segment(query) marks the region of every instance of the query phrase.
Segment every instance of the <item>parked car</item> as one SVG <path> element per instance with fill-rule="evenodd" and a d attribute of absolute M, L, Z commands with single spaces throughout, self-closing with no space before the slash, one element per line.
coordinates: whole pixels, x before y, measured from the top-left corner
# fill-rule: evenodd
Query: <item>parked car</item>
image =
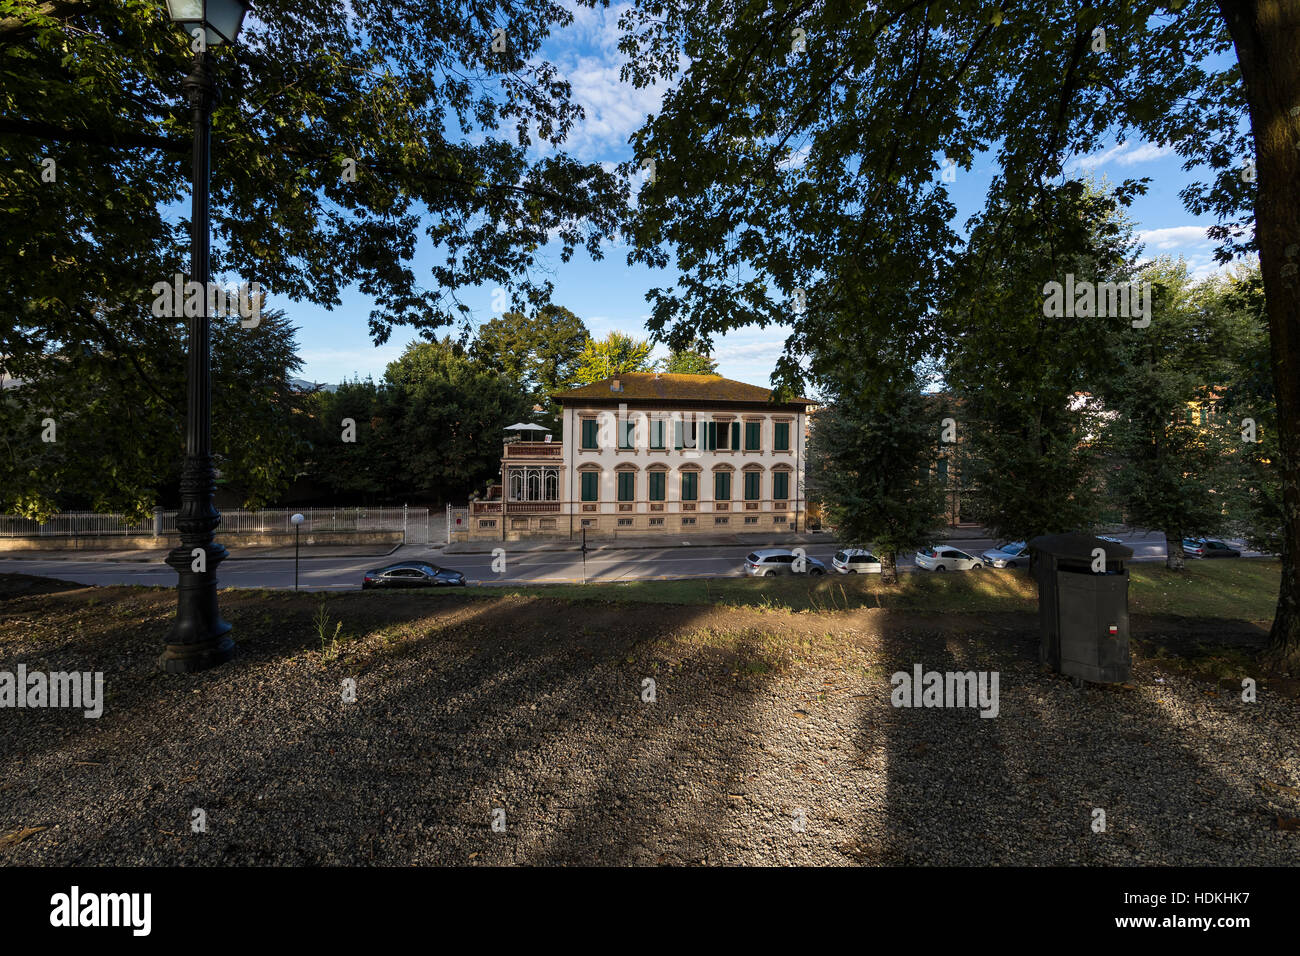
<path fill-rule="evenodd" d="M 1201 538 L 1184 538 L 1182 542 L 1183 551 L 1185 555 L 1199 558 L 1236 558 L 1241 556 L 1240 550 L 1231 547 L 1220 540 Z"/>
<path fill-rule="evenodd" d="M 881 562 L 878 557 L 867 551 L 860 549 L 846 549 L 836 552 L 833 557 L 832 565 L 838 573 L 881 573 Z"/>
<path fill-rule="evenodd" d="M 821 575 L 826 573 L 826 567 L 823 562 L 810 556 L 804 555 L 802 565 L 796 564 L 796 555 L 789 549 L 765 549 L 751 552 L 747 557 L 742 569 L 745 574 L 752 576 L 765 576 L 780 574 L 805 573 L 812 575 Z"/>
<path fill-rule="evenodd" d="M 1015 568 L 1021 565 L 1028 565 L 1030 558 L 1030 553 L 1024 541 L 1007 543 L 999 548 L 984 551 L 981 556 L 983 562 L 996 568 Z"/>
<path fill-rule="evenodd" d="M 949 570 L 963 571 L 981 569 L 984 565 L 982 560 L 963 551 L 945 546 L 917 551 L 914 560 L 919 568 L 941 572 Z"/>
<path fill-rule="evenodd" d="M 410 588 L 452 586 L 466 586 L 466 579 L 461 572 L 447 568 L 441 568 L 424 562 L 403 562 L 365 573 L 362 584 L 362 589 L 381 588 Z"/>

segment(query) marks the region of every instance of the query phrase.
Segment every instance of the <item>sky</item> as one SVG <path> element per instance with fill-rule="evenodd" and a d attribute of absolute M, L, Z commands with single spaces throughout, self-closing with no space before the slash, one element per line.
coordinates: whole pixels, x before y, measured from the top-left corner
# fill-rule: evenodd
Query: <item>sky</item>
<path fill-rule="evenodd" d="M 571 83 L 574 99 L 587 114 L 563 149 L 582 162 L 619 163 L 631 158 L 628 138 L 659 106 L 663 88 L 638 90 L 618 79 L 623 55 L 617 50 L 620 5 L 595 10 L 567 3 L 574 15 L 574 24 L 555 33 L 543 47 L 542 56 L 557 65 Z M 1206 232 L 1214 218 L 1191 216 L 1177 194 L 1196 177 L 1184 171 L 1172 148 L 1140 142 L 1112 142 L 1094 154 L 1071 159 L 1066 174 L 1105 177 L 1116 183 L 1124 178 L 1150 177 L 1147 194 L 1137 197 L 1128 211 L 1147 258 L 1164 255 L 1185 257 L 1194 278 L 1218 271 Z M 580 316 L 597 339 L 616 329 L 644 340 L 649 309 L 645 296 L 649 288 L 672 285 L 674 272 L 626 265 L 625 249 L 609 248 L 599 263 L 578 248 L 569 263 L 561 263 L 557 246 L 540 263 L 554 284 L 553 301 Z M 371 299 L 352 288 L 333 311 L 305 303 L 271 301 L 298 326 L 303 379 L 334 384 L 345 378 L 382 377 L 385 367 L 418 337 L 405 327 L 396 327 L 389 342 L 376 348 L 366 332 Z M 753 384 L 767 386 L 788 330 L 776 325 L 763 329 L 738 330 L 716 340 L 714 353 L 721 375 Z M 958 210 L 957 227 L 980 210 L 996 168 L 992 156 L 983 156 L 969 172 L 958 168 L 948 193 Z M 459 297 L 474 310 L 474 326 L 492 319 L 491 287 L 459 292 Z M 426 240 L 420 258 L 428 261 L 432 253 Z M 653 356 L 662 358 L 667 352 L 659 345 Z"/>

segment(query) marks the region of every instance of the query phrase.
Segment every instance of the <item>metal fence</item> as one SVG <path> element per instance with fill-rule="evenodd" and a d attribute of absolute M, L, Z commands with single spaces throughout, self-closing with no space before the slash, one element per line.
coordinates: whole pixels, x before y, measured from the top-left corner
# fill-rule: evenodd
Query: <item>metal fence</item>
<path fill-rule="evenodd" d="M 291 519 L 296 512 L 304 515 L 301 531 L 363 531 L 410 530 L 413 537 L 428 537 L 428 512 L 426 508 L 412 509 L 400 507 L 352 508 L 267 509 L 259 511 L 232 510 L 223 512 L 219 533 L 292 533 L 294 528 Z M 141 522 L 131 522 L 124 515 L 80 512 L 58 514 L 43 522 L 12 515 L 0 515 L 0 537 L 85 537 L 169 534 L 175 531 L 176 511 L 156 511 L 153 517 Z"/>

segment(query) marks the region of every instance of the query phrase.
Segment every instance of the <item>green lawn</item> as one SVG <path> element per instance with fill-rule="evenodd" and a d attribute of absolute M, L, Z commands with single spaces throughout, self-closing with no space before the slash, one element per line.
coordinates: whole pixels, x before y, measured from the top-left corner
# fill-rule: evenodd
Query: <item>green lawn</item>
<path fill-rule="evenodd" d="M 1035 585 L 1027 570 L 1005 571 L 987 569 L 976 572 L 939 574 L 927 572 L 905 573 L 895 588 L 884 588 L 878 576 L 828 575 L 818 578 L 730 578 L 469 589 L 471 594 L 487 597 L 513 595 L 604 602 L 732 605 L 804 611 L 875 607 L 943 613 L 1034 612 L 1038 604 Z M 1183 574 L 1168 572 L 1161 563 L 1131 564 L 1130 612 L 1134 613 L 1258 621 L 1272 619 L 1279 586 L 1280 563 L 1272 558 L 1189 562 Z M 451 592 L 424 592 L 440 596 Z"/>

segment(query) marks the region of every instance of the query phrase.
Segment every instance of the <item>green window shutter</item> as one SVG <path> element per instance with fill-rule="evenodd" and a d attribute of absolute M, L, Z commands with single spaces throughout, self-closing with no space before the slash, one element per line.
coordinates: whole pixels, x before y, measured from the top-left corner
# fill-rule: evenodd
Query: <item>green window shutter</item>
<path fill-rule="evenodd" d="M 788 499 L 789 479 L 788 473 L 784 472 L 776 472 L 773 476 L 773 495 L 774 499 L 781 500 Z"/>
<path fill-rule="evenodd" d="M 653 501 L 665 501 L 666 478 L 665 477 L 666 473 L 661 471 L 657 471 L 649 473 L 649 498 Z"/>
<path fill-rule="evenodd" d="M 745 496 L 746 500 L 758 500 L 760 496 L 760 485 L 761 475 L 757 472 L 747 472 L 745 475 Z"/>
<path fill-rule="evenodd" d="M 583 501 L 597 501 L 599 492 L 599 474 L 595 472 L 584 472 L 581 476 L 581 497 Z"/>
<path fill-rule="evenodd" d="M 679 420 L 674 422 L 674 449 L 682 449 L 684 446 L 684 422 Z"/>
<path fill-rule="evenodd" d="M 705 435 L 705 450 L 716 450 L 717 446 L 717 423 L 713 421 L 706 422 Z"/>
<path fill-rule="evenodd" d="M 654 449 L 664 449 L 665 427 L 665 422 L 661 419 L 654 419 L 650 425 L 650 447 Z"/>
<path fill-rule="evenodd" d="M 745 450 L 760 450 L 761 423 L 757 422 L 747 422 L 745 425 Z"/>
<path fill-rule="evenodd" d="M 582 422 L 582 447 L 585 449 L 593 449 L 597 448 L 598 425 L 596 420 L 592 419 L 584 419 Z"/>
<path fill-rule="evenodd" d="M 741 438 L 741 425 L 739 421 L 733 421 L 731 424 L 730 449 L 734 450 L 740 450 Z"/>
<path fill-rule="evenodd" d="M 726 472 L 715 472 L 715 483 L 714 496 L 715 500 L 725 501 L 730 499 L 730 474 Z"/>
<path fill-rule="evenodd" d="M 635 474 L 632 472 L 620 472 L 618 475 L 618 501 L 633 501 L 635 498 Z"/>
<path fill-rule="evenodd" d="M 790 450 L 790 424 L 787 422 L 779 422 L 775 424 L 775 449 L 781 451 L 786 451 Z"/>
<path fill-rule="evenodd" d="M 684 472 L 682 475 L 682 500 L 687 501 L 695 501 L 698 497 L 698 474 L 694 472 Z"/>

